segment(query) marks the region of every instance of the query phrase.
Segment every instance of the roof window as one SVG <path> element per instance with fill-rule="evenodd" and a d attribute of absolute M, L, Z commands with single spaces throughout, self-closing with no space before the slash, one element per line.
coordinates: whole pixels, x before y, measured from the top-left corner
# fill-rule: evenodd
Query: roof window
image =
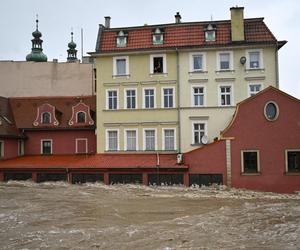
<path fill-rule="evenodd" d="M 158 45 L 163 44 L 164 40 L 164 36 L 163 38 L 164 33 L 163 29 L 157 28 L 156 28 L 153 33 L 153 43 L 154 45 Z"/>
<path fill-rule="evenodd" d="M 117 47 L 126 47 L 127 45 L 127 40 L 128 34 L 125 32 L 121 30 L 117 35 Z"/>
<path fill-rule="evenodd" d="M 216 41 L 216 25 L 212 24 L 208 24 L 205 28 L 204 30 L 205 32 L 205 41 L 207 42 Z"/>

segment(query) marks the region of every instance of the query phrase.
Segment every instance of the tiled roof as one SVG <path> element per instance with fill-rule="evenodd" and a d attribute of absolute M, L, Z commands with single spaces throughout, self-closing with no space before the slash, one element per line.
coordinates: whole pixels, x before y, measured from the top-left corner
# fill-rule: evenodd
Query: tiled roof
<path fill-rule="evenodd" d="M 129 168 L 157 168 L 157 154 L 98 154 L 96 155 L 54 155 L 44 156 L 40 155 L 36 156 L 25 156 L 7 160 L 0 161 L 0 168 L 10 169 L 14 169 L 18 168 L 27 169 L 37 168 L 41 169 L 52 168 L 95 168 L 106 169 Z M 159 154 L 159 168 L 165 168 L 184 169 L 188 167 L 182 165 L 178 165 L 176 161 L 176 154 Z"/>
<path fill-rule="evenodd" d="M 189 23 L 171 24 L 164 24 L 156 26 L 149 26 L 131 27 L 108 29 L 103 28 L 102 32 L 99 32 L 100 37 L 100 44 L 98 48 L 96 48 L 96 52 L 101 53 L 119 51 L 126 51 L 142 49 L 158 49 L 194 47 L 216 46 L 229 45 L 233 44 L 231 40 L 231 24 L 229 20 L 224 21 L 217 21 L 213 23 L 216 25 L 216 42 L 205 42 L 204 30 L 208 23 L 208 22 Z M 276 43 L 276 39 L 263 21 L 263 18 L 244 19 L 245 35 L 245 40 L 242 44 L 253 43 Z M 154 27 L 163 27 L 165 32 L 164 37 L 164 43 L 160 45 L 153 45 L 152 38 L 152 32 Z M 128 39 L 127 46 L 119 49 L 116 45 L 117 32 L 121 30 L 126 30 L 128 33 Z"/>
<path fill-rule="evenodd" d="M 95 96 L 81 96 L 77 97 L 73 96 L 71 97 L 21 97 L 9 98 L 9 102 L 12 110 L 16 125 L 17 129 L 28 128 L 38 128 L 32 124 L 37 116 L 37 111 L 38 107 L 46 103 L 53 105 L 58 113 L 57 118 L 60 124 L 54 128 L 70 128 L 70 125 L 68 123 L 72 116 L 72 107 L 81 101 L 90 107 L 92 114 L 92 118 L 95 120 L 96 101 Z M 92 126 L 85 126 L 88 127 L 94 127 Z M 45 128 L 45 126 L 42 127 Z"/>
<path fill-rule="evenodd" d="M 11 109 L 9 104 L 9 100 L 7 98 L 1 97 L 0 98 L 0 138 L 20 137 L 20 134 L 17 129 L 15 125 L 14 119 L 12 115 Z"/>

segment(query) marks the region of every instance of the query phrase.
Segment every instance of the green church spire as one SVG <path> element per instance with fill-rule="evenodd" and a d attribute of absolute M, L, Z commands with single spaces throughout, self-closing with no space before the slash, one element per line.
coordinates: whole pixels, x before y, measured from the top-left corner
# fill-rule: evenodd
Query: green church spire
<path fill-rule="evenodd" d="M 38 29 L 38 17 L 36 20 L 36 29 L 32 34 L 34 38 L 30 41 L 32 41 L 32 49 L 31 53 L 26 56 L 26 61 L 45 62 L 47 61 L 47 56 L 41 51 L 43 51 L 42 46 L 43 40 L 41 39 L 42 35 L 42 34 Z"/>
<path fill-rule="evenodd" d="M 73 40 L 73 30 L 71 33 L 71 42 L 68 43 L 68 47 L 69 49 L 67 51 L 68 55 L 67 60 L 67 62 L 73 62 L 77 61 L 77 50 L 75 49 L 77 45 L 76 44 Z"/>

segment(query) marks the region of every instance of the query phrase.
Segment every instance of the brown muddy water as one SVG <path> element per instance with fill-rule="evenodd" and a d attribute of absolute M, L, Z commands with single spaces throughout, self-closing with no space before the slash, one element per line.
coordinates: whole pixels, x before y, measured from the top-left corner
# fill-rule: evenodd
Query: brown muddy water
<path fill-rule="evenodd" d="M 161 187 L 150 187 L 130 185 L 122 185 L 108 186 L 100 184 L 70 185 L 66 183 L 47 183 L 37 184 L 30 182 L 10 182 L 0 184 L 0 249 L 153 249 L 296 249 L 300 249 L 300 194 L 288 195 L 235 190 L 227 190 L 223 187 L 207 188 Z"/>

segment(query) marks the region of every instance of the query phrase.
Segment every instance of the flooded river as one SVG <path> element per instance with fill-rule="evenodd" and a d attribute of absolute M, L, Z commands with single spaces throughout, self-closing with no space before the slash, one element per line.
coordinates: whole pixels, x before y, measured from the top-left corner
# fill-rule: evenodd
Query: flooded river
<path fill-rule="evenodd" d="M 236 190 L 227 190 L 221 187 L 209 188 L 153 187 L 126 185 L 107 186 L 100 184 L 70 185 L 66 183 L 43 183 L 37 184 L 30 182 L 10 182 L 0 184 L 0 249 L 166 249 L 296 249 L 300 249 L 300 194 L 290 195 L 264 193 Z"/>

